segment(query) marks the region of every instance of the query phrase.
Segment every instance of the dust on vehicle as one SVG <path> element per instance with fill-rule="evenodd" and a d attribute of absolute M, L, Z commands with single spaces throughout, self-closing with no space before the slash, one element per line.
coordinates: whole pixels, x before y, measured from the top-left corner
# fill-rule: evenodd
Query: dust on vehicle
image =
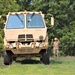
<path fill-rule="evenodd" d="M 25 11 L 23 12 L 9 12 L 7 16 L 6 23 L 4 29 L 5 36 L 4 39 L 4 64 L 7 65 L 11 64 L 13 59 L 15 60 L 18 57 L 24 57 L 28 58 L 31 57 L 29 58 L 34 57 L 38 57 L 40 58 L 40 62 L 41 61 L 45 64 L 49 64 L 49 60 L 48 45 L 48 40 L 47 29 L 44 18 L 44 14 L 41 13 L 43 12 L 31 12 Z"/>

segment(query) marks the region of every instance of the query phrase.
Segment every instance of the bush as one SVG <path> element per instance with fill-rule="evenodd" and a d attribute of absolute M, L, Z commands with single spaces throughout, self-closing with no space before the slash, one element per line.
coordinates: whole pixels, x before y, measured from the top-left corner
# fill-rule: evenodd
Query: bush
<path fill-rule="evenodd" d="M 4 56 L 3 55 L 3 51 L 0 50 L 0 57 Z"/>
<path fill-rule="evenodd" d="M 65 55 L 63 51 L 59 51 L 59 56 L 64 56 Z"/>
<path fill-rule="evenodd" d="M 3 46 L 3 32 L 4 31 L 0 30 L 0 58 L 2 56 L 2 52 Z"/>
<path fill-rule="evenodd" d="M 75 56 L 75 33 L 71 33 L 69 32 L 61 38 L 61 50 L 64 50 L 62 51 L 66 54 L 64 55 Z"/>
<path fill-rule="evenodd" d="M 51 44 L 48 49 L 49 49 L 49 53 L 51 54 L 48 55 L 53 56 L 53 48 Z"/>

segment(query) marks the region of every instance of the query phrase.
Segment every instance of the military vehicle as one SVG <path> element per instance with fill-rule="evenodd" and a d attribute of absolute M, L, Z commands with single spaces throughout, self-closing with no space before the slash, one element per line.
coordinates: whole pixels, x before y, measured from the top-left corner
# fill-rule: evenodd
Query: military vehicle
<path fill-rule="evenodd" d="M 42 63 L 47 64 L 49 64 L 49 60 L 48 45 L 48 40 L 47 29 L 44 18 L 44 14 L 41 13 L 43 12 L 33 12 L 25 11 L 23 12 L 9 12 L 7 16 L 5 25 L 4 30 L 4 35 L 5 33 L 4 40 L 4 64 L 7 65 L 11 64 L 13 59 L 17 58 L 18 57 L 24 57 L 28 58 L 35 57 L 39 57 L 42 62 Z M 52 22 L 51 22 L 53 25 L 53 19 L 52 17 Z"/>

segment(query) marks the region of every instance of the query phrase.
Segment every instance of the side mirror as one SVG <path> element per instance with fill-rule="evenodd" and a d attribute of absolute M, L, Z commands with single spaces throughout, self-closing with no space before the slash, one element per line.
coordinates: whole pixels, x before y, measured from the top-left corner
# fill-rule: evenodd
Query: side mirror
<path fill-rule="evenodd" d="M 51 26 L 54 26 L 54 18 L 52 14 L 51 19 Z"/>

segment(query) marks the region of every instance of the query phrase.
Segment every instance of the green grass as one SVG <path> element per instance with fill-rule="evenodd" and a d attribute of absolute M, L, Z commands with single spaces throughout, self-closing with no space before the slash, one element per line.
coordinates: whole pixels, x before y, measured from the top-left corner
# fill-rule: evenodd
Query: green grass
<path fill-rule="evenodd" d="M 39 59 L 33 60 L 27 61 L 29 60 L 25 61 L 27 60 L 23 60 L 21 61 L 22 60 L 17 60 L 17 62 L 13 62 L 12 65 L 6 66 L 3 64 L 3 60 L 1 57 L 0 62 L 0 75 L 75 75 L 75 57 L 62 57 L 55 59 L 56 58 L 52 58 L 50 59 L 51 63 L 50 65 L 45 65 L 41 63 L 40 63 Z"/>

